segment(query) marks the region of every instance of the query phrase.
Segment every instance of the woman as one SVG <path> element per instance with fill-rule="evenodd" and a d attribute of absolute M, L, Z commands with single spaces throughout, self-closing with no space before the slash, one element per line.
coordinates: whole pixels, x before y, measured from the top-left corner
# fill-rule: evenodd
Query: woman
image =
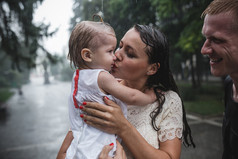
<path fill-rule="evenodd" d="M 139 90 L 143 92 L 147 89 L 153 89 L 157 97 L 157 101 L 144 107 L 132 106 L 128 106 L 128 121 L 123 115 L 119 106 L 105 98 L 104 100 L 107 105 L 90 102 L 83 106 L 81 109 L 89 115 L 83 114 L 84 121 L 88 124 L 106 132 L 116 134 L 122 139 L 124 148 L 128 158 L 151 158 L 164 158 L 176 159 L 180 158 L 182 137 L 185 146 L 195 146 L 192 139 L 191 132 L 186 119 L 186 116 L 183 104 L 179 96 L 178 90 L 169 67 L 169 51 L 167 41 L 165 37 L 160 31 L 149 26 L 140 25 L 136 25 L 128 31 L 121 40 L 119 47 L 115 54 L 117 59 L 112 73 L 115 77 L 123 79 L 122 84 Z M 101 154 L 105 154 L 104 150 Z"/>

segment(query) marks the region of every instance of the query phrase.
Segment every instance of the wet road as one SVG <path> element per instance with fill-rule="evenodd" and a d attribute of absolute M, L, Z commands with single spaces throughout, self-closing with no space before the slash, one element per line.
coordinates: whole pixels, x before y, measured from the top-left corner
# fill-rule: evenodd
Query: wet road
<path fill-rule="evenodd" d="M 23 94 L 24 95 L 20 96 L 16 93 L 7 104 L 7 108 L 5 112 L 1 111 L 0 118 L 0 159 L 51 159 L 55 158 L 63 139 L 69 128 L 68 124 L 68 117 L 67 98 L 70 91 L 70 83 L 66 83 L 54 82 L 49 85 L 43 85 L 43 79 L 34 79 L 31 84 L 23 86 Z"/>
<path fill-rule="evenodd" d="M 1 111 L 0 114 L 0 159 L 54 159 L 68 130 L 69 126 L 67 100 L 70 90 L 70 83 L 54 82 L 49 85 L 44 85 L 42 79 L 33 79 L 31 84 L 25 85 L 23 88 L 23 96 L 20 96 L 16 93 L 7 103 L 7 108 L 5 112 Z M 188 117 L 193 133 L 193 137 L 197 145 L 196 149 L 191 148 L 187 149 L 183 146 L 183 150 L 181 155 L 181 159 L 217 159 L 221 158 L 222 151 L 221 140 L 221 117 L 219 117 L 204 119 L 189 115 Z"/>
<path fill-rule="evenodd" d="M 181 157 L 181 159 L 221 159 L 222 157 L 222 150 L 223 152 L 222 143 L 222 127 L 221 129 L 222 123 L 222 116 L 209 117 L 205 118 L 206 119 L 190 115 L 187 115 L 188 120 L 192 133 L 193 138 L 196 145 L 196 148 L 186 148 L 183 146 Z"/>

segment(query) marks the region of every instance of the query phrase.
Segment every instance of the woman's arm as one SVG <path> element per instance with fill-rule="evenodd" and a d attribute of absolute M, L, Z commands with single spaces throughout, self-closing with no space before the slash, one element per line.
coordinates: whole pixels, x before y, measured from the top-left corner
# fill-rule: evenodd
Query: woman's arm
<path fill-rule="evenodd" d="M 153 159 L 179 159 L 181 150 L 181 141 L 177 138 L 160 143 L 160 149 L 156 149 L 147 142 L 140 134 L 135 128 L 135 127 L 131 125 L 123 115 L 119 106 L 113 102 L 104 98 L 105 102 L 108 106 L 101 104 L 89 102 L 81 109 L 89 114 L 93 114 L 95 116 L 85 115 L 83 117 L 85 121 L 86 119 L 86 123 L 103 131 L 110 133 L 119 135 L 125 144 L 132 153 L 135 158 L 140 159 L 148 158 Z"/>
<path fill-rule="evenodd" d="M 73 136 L 72 131 L 68 131 L 68 132 L 63 142 L 59 151 L 57 155 L 57 158 L 55 159 L 65 159 L 66 155 L 66 152 L 71 143 L 73 139 Z"/>

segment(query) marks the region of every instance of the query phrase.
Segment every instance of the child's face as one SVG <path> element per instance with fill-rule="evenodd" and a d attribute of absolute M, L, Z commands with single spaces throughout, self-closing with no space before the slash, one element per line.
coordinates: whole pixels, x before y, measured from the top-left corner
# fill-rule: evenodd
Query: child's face
<path fill-rule="evenodd" d="M 102 40 L 103 40 L 101 46 L 100 46 L 93 52 L 92 63 L 92 68 L 103 69 L 110 71 L 114 64 L 114 61 L 116 58 L 114 54 L 114 51 L 116 47 L 117 40 L 115 36 L 107 34 L 105 34 L 105 35 Z"/>

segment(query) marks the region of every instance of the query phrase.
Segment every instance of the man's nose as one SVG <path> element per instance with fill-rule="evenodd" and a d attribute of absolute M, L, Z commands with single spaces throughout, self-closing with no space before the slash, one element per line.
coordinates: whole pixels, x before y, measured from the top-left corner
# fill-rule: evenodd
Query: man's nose
<path fill-rule="evenodd" d="M 201 54 L 205 55 L 211 53 L 212 51 L 211 45 L 209 40 L 207 39 L 204 43 L 201 49 Z"/>

